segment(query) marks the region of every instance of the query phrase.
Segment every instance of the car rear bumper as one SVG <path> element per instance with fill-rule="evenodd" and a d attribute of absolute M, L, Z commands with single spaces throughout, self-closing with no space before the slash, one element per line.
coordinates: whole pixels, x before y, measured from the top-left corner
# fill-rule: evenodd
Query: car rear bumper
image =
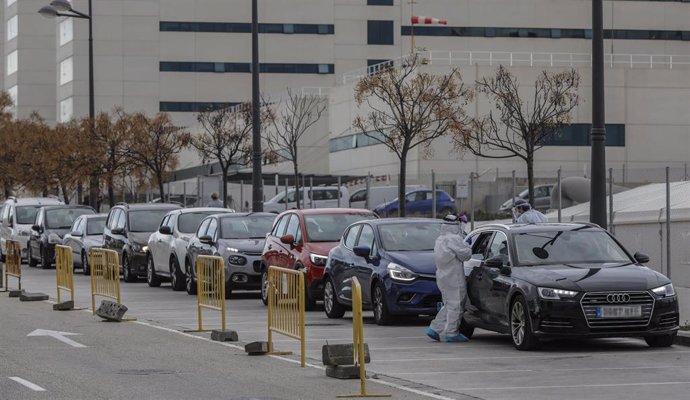
<path fill-rule="evenodd" d="M 432 280 L 420 279 L 410 283 L 402 283 L 396 282 L 388 277 L 384 279 L 384 286 L 386 290 L 388 308 L 392 314 L 403 315 L 416 315 L 420 314 L 429 315 L 435 315 L 438 310 L 437 306 L 442 300 L 442 296 L 440 291 L 437 286 L 436 282 Z"/>
<path fill-rule="evenodd" d="M 676 297 L 665 299 L 656 299 L 650 316 L 642 323 L 633 322 L 627 323 L 625 319 L 596 320 L 600 325 L 593 324 L 591 318 L 588 322 L 579 301 L 554 301 L 540 300 L 536 302 L 532 315 L 532 324 L 535 335 L 542 337 L 554 336 L 559 337 L 635 337 L 661 335 L 668 335 L 678 330 L 679 320 L 678 301 Z"/>

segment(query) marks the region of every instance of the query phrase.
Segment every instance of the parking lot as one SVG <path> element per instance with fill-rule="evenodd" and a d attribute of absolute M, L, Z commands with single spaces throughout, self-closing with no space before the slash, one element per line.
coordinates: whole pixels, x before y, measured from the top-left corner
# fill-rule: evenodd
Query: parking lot
<path fill-rule="evenodd" d="M 514 349 L 509 337 L 479 330 L 468 344 L 444 344 L 431 341 L 422 332 L 429 320 L 410 319 L 393 326 L 384 327 L 373 324 L 372 314 L 365 311 L 365 338 L 370 347 L 372 358 L 368 371 L 370 377 L 388 384 L 437 398 L 462 399 L 549 399 L 553 398 L 612 399 L 684 398 L 690 384 L 690 348 L 675 346 L 668 349 L 651 349 L 640 339 L 608 339 L 585 341 L 559 341 L 546 343 L 539 351 L 521 352 Z M 144 281 L 132 284 L 122 283 L 122 303 L 129 307 L 128 316 L 138 317 L 138 325 L 149 325 L 179 331 L 196 328 L 197 320 L 196 298 L 181 292 L 173 292 L 167 283 L 159 288 L 149 288 Z M 266 339 L 266 310 L 257 293 L 237 292 L 227 303 L 229 328 L 238 331 L 241 344 Z M 308 312 L 306 326 L 308 362 L 312 368 L 321 365 L 321 348 L 323 344 L 351 343 L 352 327 L 347 314 L 343 320 L 329 320 L 322 311 Z M 55 298 L 55 271 L 35 269 L 23 266 L 23 287 L 29 292 L 44 292 Z M 90 306 L 89 276 L 75 275 L 76 305 L 84 307 Z M 290 350 L 296 352 L 291 358 L 296 360 L 299 350 L 298 341 L 276 335 L 275 345 L 277 350 Z M 218 327 L 220 320 L 216 312 L 205 312 L 205 327 Z M 95 318 L 84 312 L 79 318 L 87 321 Z M 245 357 L 240 354 L 228 354 L 228 357 Z M 323 384 L 331 381 L 324 376 Z"/>

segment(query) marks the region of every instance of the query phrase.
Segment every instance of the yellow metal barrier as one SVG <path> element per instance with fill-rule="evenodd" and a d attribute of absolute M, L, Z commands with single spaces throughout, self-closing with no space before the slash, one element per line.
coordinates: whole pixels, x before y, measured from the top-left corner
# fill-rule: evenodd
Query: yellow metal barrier
<path fill-rule="evenodd" d="M 55 249 L 56 255 L 56 272 L 57 294 L 57 302 L 61 304 L 61 291 L 65 291 L 69 293 L 71 302 L 74 302 L 74 291 L 73 258 L 72 249 L 66 246 L 56 245 Z"/>
<path fill-rule="evenodd" d="M 91 299 L 93 316 L 96 314 L 95 297 L 100 296 L 112 299 L 118 303 L 121 303 L 120 298 L 120 269 L 119 258 L 117 252 L 100 248 L 93 248 L 90 250 L 91 272 Z"/>
<path fill-rule="evenodd" d="M 303 272 L 271 266 L 268 272 L 268 345 L 269 354 L 291 354 L 291 352 L 274 352 L 272 337 L 274 332 L 300 341 L 301 347 L 301 367 L 306 367 L 305 338 L 305 281 Z"/>
<path fill-rule="evenodd" d="M 226 328 L 226 314 L 225 291 L 225 273 L 224 258 L 216 256 L 209 256 L 199 255 L 196 261 L 197 289 L 198 317 L 198 330 L 188 332 L 205 332 L 209 330 L 203 330 L 202 321 L 202 309 L 207 309 L 216 310 L 221 312 L 221 324 L 223 332 Z"/>
<path fill-rule="evenodd" d="M 352 309 L 353 331 L 353 345 L 354 365 L 359 366 L 360 384 L 360 394 L 340 395 L 336 397 L 342 398 L 391 397 L 390 395 L 380 394 L 368 394 L 366 388 L 366 374 L 365 361 L 363 317 L 362 310 L 362 291 L 361 286 L 357 278 L 353 276 L 352 281 Z"/>
<path fill-rule="evenodd" d="M 20 242 L 12 240 L 6 240 L 6 252 L 4 275 L 4 291 L 9 291 L 8 283 L 8 279 L 10 276 L 16 278 L 18 281 L 18 290 L 21 290 L 21 246 Z"/>

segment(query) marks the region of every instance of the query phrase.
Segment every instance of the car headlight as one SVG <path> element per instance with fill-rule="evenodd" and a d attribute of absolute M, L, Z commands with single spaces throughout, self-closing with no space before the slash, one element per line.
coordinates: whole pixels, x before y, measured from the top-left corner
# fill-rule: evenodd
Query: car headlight
<path fill-rule="evenodd" d="M 244 265 L 247 263 L 247 259 L 245 257 L 237 255 L 233 255 L 228 257 L 228 260 L 230 264 L 239 265 Z"/>
<path fill-rule="evenodd" d="M 240 252 L 239 249 L 230 247 L 227 247 L 227 249 L 225 249 L 229 252 L 238 253 Z"/>
<path fill-rule="evenodd" d="M 577 291 L 573 291 L 561 289 L 548 288 L 542 287 L 538 287 L 538 291 L 539 297 L 543 299 L 558 300 L 565 298 L 571 298 L 575 297 L 578 293 Z"/>
<path fill-rule="evenodd" d="M 148 252 L 149 248 L 148 246 L 143 246 L 141 250 L 143 251 L 141 252 Z"/>
<path fill-rule="evenodd" d="M 145 252 L 148 250 L 148 246 L 144 246 L 140 244 L 136 243 L 132 243 L 131 248 L 136 252 Z"/>
<path fill-rule="evenodd" d="M 60 244 L 62 243 L 62 239 L 61 238 L 58 234 L 52 233 L 48 235 L 48 243 L 51 244 Z"/>
<path fill-rule="evenodd" d="M 673 286 L 670 282 L 669 284 L 659 287 L 652 289 L 652 293 L 653 291 L 659 298 L 671 297 L 675 296 L 675 291 Z"/>
<path fill-rule="evenodd" d="M 403 282 L 410 282 L 416 279 L 418 276 L 417 274 L 402 266 L 398 264 L 392 262 L 387 265 L 387 270 L 392 280 Z"/>
<path fill-rule="evenodd" d="M 319 254 L 310 253 L 310 260 L 313 265 L 318 266 L 326 266 L 328 258 L 327 256 L 317 255 Z"/>

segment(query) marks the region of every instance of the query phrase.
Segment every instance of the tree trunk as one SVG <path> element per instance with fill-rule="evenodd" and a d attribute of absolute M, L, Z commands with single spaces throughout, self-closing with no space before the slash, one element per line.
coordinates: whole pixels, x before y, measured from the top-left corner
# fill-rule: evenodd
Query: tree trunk
<path fill-rule="evenodd" d="M 296 207 L 297 209 L 301 209 L 301 193 L 299 189 L 299 178 L 298 165 L 296 161 L 293 161 L 293 165 L 295 181 L 295 191 Z M 285 200 L 287 203 L 287 192 L 286 195 L 286 200 Z"/>
<path fill-rule="evenodd" d="M 156 172 L 156 175 L 159 187 L 159 191 L 161 200 L 161 203 L 164 203 L 166 201 L 165 196 L 163 180 L 163 174 L 159 172 Z"/>
<path fill-rule="evenodd" d="M 227 183 L 228 177 L 228 175 L 229 163 L 228 166 L 224 168 L 222 168 L 222 185 L 223 207 L 226 208 L 228 207 Z"/>
<path fill-rule="evenodd" d="M 60 189 L 62 190 L 64 202 L 65 204 L 69 204 L 70 202 L 68 191 L 68 190 L 65 184 L 61 182 L 60 183 Z"/>
<path fill-rule="evenodd" d="M 99 179 L 98 175 L 95 171 L 90 175 L 89 184 L 89 205 L 93 208 L 100 212 L 98 208 L 98 195 L 100 194 Z"/>
<path fill-rule="evenodd" d="M 527 168 L 528 181 L 529 201 L 530 205 L 534 206 L 534 165 L 533 167 L 534 162 L 533 155 L 531 155 L 526 158 Z"/>
<path fill-rule="evenodd" d="M 398 192 L 398 217 L 406 217 L 406 201 L 405 197 L 406 189 L 406 167 L 407 151 L 401 152 L 400 165 L 399 175 Z"/>
<path fill-rule="evenodd" d="M 107 179 L 108 190 L 109 204 L 110 208 L 113 208 L 115 204 L 114 186 L 112 173 L 111 175 L 110 173 Z"/>

